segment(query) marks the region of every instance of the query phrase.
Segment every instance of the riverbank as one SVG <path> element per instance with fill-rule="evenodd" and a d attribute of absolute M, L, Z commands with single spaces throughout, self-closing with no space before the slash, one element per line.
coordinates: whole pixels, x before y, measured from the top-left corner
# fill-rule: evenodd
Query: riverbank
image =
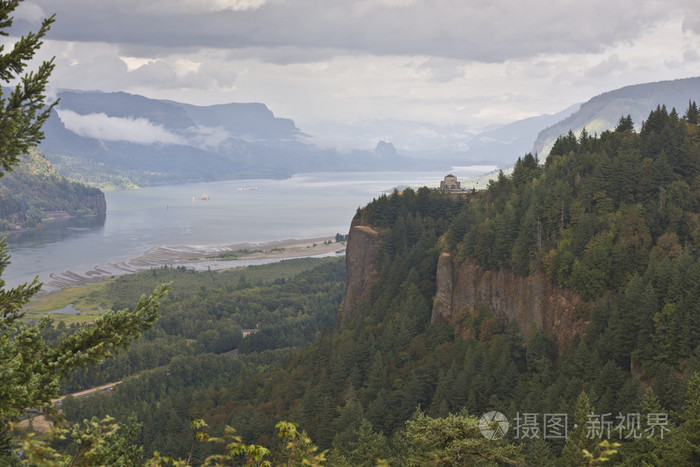
<path fill-rule="evenodd" d="M 255 243 L 246 243 L 226 245 L 192 246 L 160 246 L 152 248 L 135 257 L 121 261 L 111 262 L 86 269 L 67 270 L 59 273 L 53 272 L 49 274 L 49 280 L 44 282 L 43 292 L 50 292 L 69 287 L 83 286 L 111 279 L 117 276 L 165 266 L 174 267 L 182 266 L 197 270 L 217 270 L 294 258 L 312 256 L 325 256 L 344 253 L 346 242 L 336 242 L 334 236 L 300 239 L 290 239 L 278 241 Z"/>

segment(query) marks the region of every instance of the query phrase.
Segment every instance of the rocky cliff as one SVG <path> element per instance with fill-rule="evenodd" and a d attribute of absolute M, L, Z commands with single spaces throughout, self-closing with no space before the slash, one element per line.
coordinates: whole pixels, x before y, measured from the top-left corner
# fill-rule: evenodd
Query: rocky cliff
<path fill-rule="evenodd" d="M 353 225 L 350 230 L 346 250 L 347 283 L 345 297 L 340 306 L 338 317 L 340 327 L 358 312 L 360 301 L 365 298 L 370 286 L 376 276 L 376 268 L 381 240 L 378 232 L 370 227 L 359 225 Z"/>
<path fill-rule="evenodd" d="M 526 339 L 533 323 L 553 336 L 559 349 L 577 333 L 583 334 L 587 322 L 582 318 L 587 315 L 588 305 L 573 291 L 559 287 L 550 282 L 541 271 L 526 277 L 508 269 L 494 270 L 485 270 L 475 261 L 470 259 L 460 262 L 449 253 L 441 253 L 436 272 L 436 294 L 434 299 L 431 322 L 444 321 L 458 328 L 465 313 L 481 304 L 488 306 L 497 318 L 506 323 L 514 319 L 518 325 L 522 336 Z M 350 231 L 346 251 L 347 281 L 345 298 L 339 309 L 338 322 L 341 327 L 360 310 L 362 300 L 367 297 L 370 288 L 377 275 L 377 267 L 381 237 L 375 229 L 367 226 L 353 225 Z"/>
<path fill-rule="evenodd" d="M 434 301 L 431 322 L 444 321 L 457 326 L 457 320 L 461 314 L 481 304 L 488 306 L 496 317 L 505 322 L 515 319 L 522 335 L 526 339 L 533 323 L 553 336 L 559 349 L 577 333 L 582 334 L 587 323 L 578 315 L 584 316 L 587 306 L 578 295 L 571 291 L 554 285 L 539 271 L 526 277 L 508 269 L 494 270 L 485 270 L 473 260 L 469 259 L 459 263 L 450 253 L 442 253 L 439 259 L 436 280 L 437 291 Z"/>
<path fill-rule="evenodd" d="M 78 199 L 78 209 L 88 209 L 98 216 L 105 215 L 107 210 L 106 202 L 104 193 L 100 190 L 96 188 L 88 188 L 83 195 L 83 196 Z"/>

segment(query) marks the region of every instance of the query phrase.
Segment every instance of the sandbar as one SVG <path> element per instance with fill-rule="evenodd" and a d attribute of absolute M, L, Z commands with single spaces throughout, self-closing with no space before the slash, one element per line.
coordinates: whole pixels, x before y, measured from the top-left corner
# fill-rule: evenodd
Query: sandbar
<path fill-rule="evenodd" d="M 335 236 L 299 239 L 289 239 L 276 241 L 243 243 L 224 245 L 165 245 L 153 247 L 130 259 L 103 264 L 81 271 L 67 270 L 60 273 L 49 273 L 50 280 L 44 283 L 43 291 L 48 292 L 59 289 L 85 285 L 111 279 L 119 275 L 132 273 L 164 266 L 176 267 L 181 266 L 197 270 L 216 269 L 223 269 L 301 257 L 339 255 L 345 252 L 345 242 L 336 242 Z"/>

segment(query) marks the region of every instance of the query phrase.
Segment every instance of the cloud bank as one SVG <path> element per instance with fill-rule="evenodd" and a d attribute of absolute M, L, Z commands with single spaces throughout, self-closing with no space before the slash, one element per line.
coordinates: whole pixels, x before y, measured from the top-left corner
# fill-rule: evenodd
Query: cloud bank
<path fill-rule="evenodd" d="M 407 122 L 436 131 L 435 138 L 422 137 L 424 144 L 451 140 L 449 134 L 482 131 L 492 125 L 559 111 L 601 93 L 631 84 L 698 76 L 700 57 L 700 10 L 696 0 L 592 0 L 584 4 L 572 0 L 490 1 L 428 0 L 169 0 L 101 2 L 78 0 L 24 0 L 25 11 L 14 28 L 20 33 L 33 28 L 38 12 L 57 13 L 57 19 L 41 52 L 42 58 L 57 57 L 52 83 L 62 88 L 128 92 L 201 105 L 235 102 L 263 102 L 279 116 L 293 118 L 303 132 L 330 140 L 362 141 L 368 150 L 376 146 L 376 132 L 367 131 L 372 121 Z M 398 129 L 380 135 L 400 149 L 419 143 Z"/>
<path fill-rule="evenodd" d="M 492 62 L 529 57 L 544 53 L 596 52 L 620 42 L 634 39 L 660 21 L 682 15 L 686 29 L 697 28 L 698 4 L 686 0 L 648 1 L 628 0 L 591 0 L 585 4 L 572 0 L 517 2 L 510 0 L 490 0 L 486 2 L 466 2 L 462 0 L 394 0 L 349 2 L 345 0 L 271 0 L 157 0 L 149 2 L 138 0 L 121 0 L 117 2 L 86 2 L 82 0 L 34 0 L 46 11 L 56 11 L 59 19 L 54 28 L 53 37 L 63 40 L 125 43 L 135 47 L 157 47 L 168 49 L 187 47 L 205 47 L 231 49 L 292 47 L 302 50 L 313 49 L 333 54 L 342 53 L 384 55 L 420 55 Z"/>
<path fill-rule="evenodd" d="M 111 117 L 103 113 L 84 115 L 79 114 L 71 110 L 63 109 L 58 109 L 57 114 L 67 129 L 81 136 L 106 141 L 122 141 L 140 144 L 161 144 L 166 145 L 187 143 L 181 137 L 167 130 L 161 125 L 157 125 L 144 118 L 131 118 Z"/>

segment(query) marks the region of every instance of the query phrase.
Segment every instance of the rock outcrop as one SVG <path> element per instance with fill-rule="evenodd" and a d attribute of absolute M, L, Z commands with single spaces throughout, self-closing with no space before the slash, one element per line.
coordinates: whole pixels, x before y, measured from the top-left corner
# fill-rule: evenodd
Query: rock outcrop
<path fill-rule="evenodd" d="M 78 199 L 78 209 L 89 209 L 97 216 L 105 215 L 107 210 L 106 202 L 104 193 L 100 190 L 96 188 L 89 188 L 83 196 Z"/>
<path fill-rule="evenodd" d="M 378 232 L 370 227 L 359 225 L 353 225 L 350 230 L 346 250 L 347 281 L 345 297 L 339 308 L 338 322 L 341 327 L 358 312 L 358 304 L 366 295 L 377 273 L 376 268 L 381 240 Z"/>
<path fill-rule="evenodd" d="M 539 271 L 529 276 L 523 276 L 510 269 L 485 270 L 473 259 L 459 261 L 449 253 L 442 253 L 439 258 L 436 274 L 436 291 L 431 318 L 432 322 L 444 321 L 459 329 L 465 313 L 482 304 L 488 306 L 496 317 L 505 323 L 515 320 L 523 337 L 527 339 L 533 323 L 553 337 L 560 349 L 578 333 L 583 335 L 587 324 L 585 320 L 589 306 L 573 291 L 559 287 L 550 281 Z M 381 239 L 379 232 L 368 226 L 353 225 L 350 231 L 346 250 L 347 278 L 345 298 L 339 309 L 338 320 L 340 328 L 360 311 L 362 300 L 367 298 L 370 289 L 377 276 L 377 269 Z"/>
<path fill-rule="evenodd" d="M 431 322 L 444 321 L 456 326 L 459 313 L 475 308 L 479 303 L 489 307 L 496 317 L 505 322 L 515 319 L 522 335 L 526 339 L 533 323 L 553 336 L 559 349 L 577 333 L 582 334 L 587 323 L 580 316 L 587 306 L 578 295 L 569 290 L 558 287 L 546 278 L 541 271 L 526 277 L 508 269 L 494 270 L 484 270 L 476 261 L 469 259 L 462 262 L 457 261 L 448 253 L 442 253 L 439 259 L 436 280 L 437 289 L 431 318 Z"/>

